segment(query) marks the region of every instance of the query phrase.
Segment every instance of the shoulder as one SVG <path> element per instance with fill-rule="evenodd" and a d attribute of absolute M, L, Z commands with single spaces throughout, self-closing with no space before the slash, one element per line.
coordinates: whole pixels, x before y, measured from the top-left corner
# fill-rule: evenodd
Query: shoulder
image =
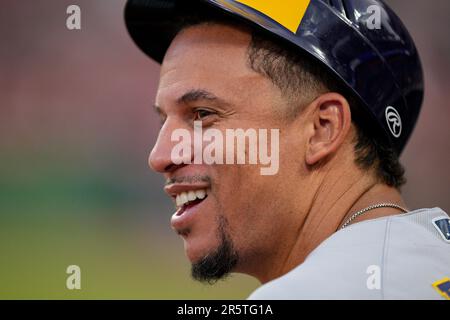
<path fill-rule="evenodd" d="M 406 214 L 365 221 L 350 226 L 343 230 L 336 232 L 311 253 L 303 263 L 285 275 L 262 286 L 251 295 L 248 299 L 409 299 L 432 299 L 441 297 L 431 285 L 437 281 L 449 276 L 448 269 L 450 262 L 450 243 L 446 242 L 435 222 L 449 218 L 445 212 L 438 208 L 417 210 Z"/>

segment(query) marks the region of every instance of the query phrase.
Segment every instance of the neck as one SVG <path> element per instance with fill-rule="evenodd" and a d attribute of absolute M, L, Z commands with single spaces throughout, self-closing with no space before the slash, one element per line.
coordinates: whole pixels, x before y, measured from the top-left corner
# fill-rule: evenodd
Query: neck
<path fill-rule="evenodd" d="M 269 273 L 258 276 L 259 280 L 264 283 L 274 279 L 288 272 L 302 263 L 309 254 L 321 243 L 337 231 L 352 214 L 371 205 L 387 202 L 406 207 L 399 191 L 395 188 L 376 182 L 371 175 L 366 175 L 359 173 L 355 170 L 351 171 L 340 170 L 341 174 L 332 176 L 328 175 L 321 179 L 321 183 L 315 188 L 316 192 L 312 195 L 312 199 L 300 227 L 296 237 L 282 257 L 276 257 L 281 263 L 273 263 Z M 403 213 L 399 209 L 391 208 L 378 208 L 369 211 L 352 221 L 352 224 L 371 219 Z"/>

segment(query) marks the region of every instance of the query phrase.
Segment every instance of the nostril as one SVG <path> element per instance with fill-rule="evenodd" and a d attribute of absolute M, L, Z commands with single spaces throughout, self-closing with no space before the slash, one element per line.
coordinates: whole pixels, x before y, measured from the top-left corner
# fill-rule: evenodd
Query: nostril
<path fill-rule="evenodd" d="M 179 164 L 179 165 L 171 163 L 172 164 L 167 165 L 164 169 L 164 172 L 169 173 L 173 172 L 178 169 L 184 166 L 184 164 Z"/>
<path fill-rule="evenodd" d="M 166 157 L 165 155 L 159 155 L 153 152 L 149 155 L 148 161 L 148 165 L 150 169 L 156 172 L 163 173 L 169 173 L 174 171 L 179 168 L 184 166 L 184 164 L 177 164 L 173 163 L 170 157 Z"/>

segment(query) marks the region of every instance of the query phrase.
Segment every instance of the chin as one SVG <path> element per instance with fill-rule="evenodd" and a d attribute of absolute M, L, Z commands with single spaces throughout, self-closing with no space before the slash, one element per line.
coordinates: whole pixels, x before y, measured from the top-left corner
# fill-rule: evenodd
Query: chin
<path fill-rule="evenodd" d="M 215 237 L 212 239 L 208 239 L 207 237 L 198 235 L 197 237 L 191 233 L 187 234 L 189 235 L 183 236 L 185 253 L 190 262 L 194 263 L 199 261 L 212 252 L 216 249 L 218 245 L 217 240 Z"/>

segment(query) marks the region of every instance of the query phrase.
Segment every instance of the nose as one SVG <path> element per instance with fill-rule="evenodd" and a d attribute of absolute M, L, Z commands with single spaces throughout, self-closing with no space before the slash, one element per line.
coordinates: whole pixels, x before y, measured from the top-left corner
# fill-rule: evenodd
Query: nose
<path fill-rule="evenodd" d="M 161 173 L 166 173 L 171 172 L 180 167 L 184 166 L 192 157 L 188 154 L 181 154 L 178 152 L 173 152 L 175 145 L 186 144 L 187 149 L 191 150 L 191 145 L 190 141 L 176 140 L 172 142 L 172 135 L 176 129 L 184 132 L 182 136 L 186 137 L 187 129 L 182 128 L 171 120 L 167 119 L 160 131 L 156 142 L 149 156 L 148 163 L 150 168 L 155 171 Z M 175 133 L 176 139 L 181 136 Z"/>

